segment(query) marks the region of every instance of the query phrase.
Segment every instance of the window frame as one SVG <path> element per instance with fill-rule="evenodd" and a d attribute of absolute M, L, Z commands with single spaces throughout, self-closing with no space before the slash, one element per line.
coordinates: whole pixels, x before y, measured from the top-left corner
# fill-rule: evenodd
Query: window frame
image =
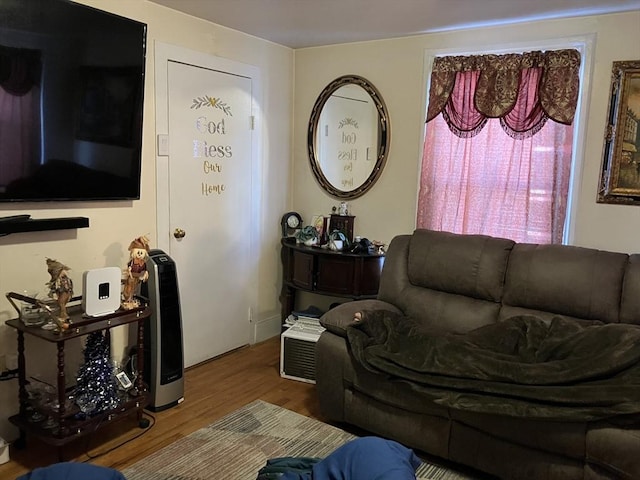
<path fill-rule="evenodd" d="M 471 50 L 460 47 L 441 49 L 425 49 L 424 56 L 423 98 L 422 99 L 423 111 L 422 120 L 426 119 L 428 104 L 431 74 L 434 58 L 442 56 L 468 56 L 472 55 L 518 53 L 539 50 L 551 50 L 571 48 L 578 50 L 581 56 L 579 96 L 574 121 L 574 132 L 572 146 L 571 168 L 565 225 L 563 231 L 562 244 L 572 244 L 575 237 L 575 222 L 577 215 L 578 198 L 581 188 L 581 181 L 583 176 L 584 158 L 586 147 L 586 133 L 589 103 L 588 103 L 593 65 L 596 34 L 585 34 L 575 36 L 563 37 L 551 40 L 516 42 L 498 45 L 490 44 Z M 422 168 L 422 160 L 427 124 L 425 123 L 421 132 L 420 143 L 419 172 Z M 418 176 L 416 187 L 415 211 L 417 215 L 420 190 L 420 176 Z"/>

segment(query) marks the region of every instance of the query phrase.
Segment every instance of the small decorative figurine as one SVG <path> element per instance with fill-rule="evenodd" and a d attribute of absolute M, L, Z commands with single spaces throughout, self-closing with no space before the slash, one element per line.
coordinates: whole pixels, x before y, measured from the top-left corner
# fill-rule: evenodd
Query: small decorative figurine
<path fill-rule="evenodd" d="M 48 294 L 50 298 L 56 300 L 59 308 L 58 316 L 54 316 L 60 332 L 69 329 L 68 315 L 66 306 L 73 295 L 73 283 L 71 279 L 68 275 L 70 268 L 58 261 L 47 258 L 46 260 L 48 272 L 51 277 L 50 281 L 46 284 L 49 288 Z"/>
<path fill-rule="evenodd" d="M 139 307 L 139 303 L 134 297 L 138 287 L 141 282 L 146 282 L 148 278 L 148 273 L 146 265 L 146 260 L 148 256 L 149 248 L 149 239 L 145 236 L 141 236 L 134 239 L 130 244 L 128 248 L 130 255 L 130 259 L 127 265 L 127 269 L 125 272 L 126 277 L 124 281 L 123 298 L 122 307 L 127 310 Z"/>
<path fill-rule="evenodd" d="M 380 241 L 374 240 L 372 244 L 377 254 L 384 255 L 386 252 L 386 244 Z"/>

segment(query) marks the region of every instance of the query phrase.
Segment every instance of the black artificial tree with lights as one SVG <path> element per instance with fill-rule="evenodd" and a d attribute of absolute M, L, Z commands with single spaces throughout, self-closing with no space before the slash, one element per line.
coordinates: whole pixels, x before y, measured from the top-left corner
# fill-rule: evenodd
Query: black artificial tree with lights
<path fill-rule="evenodd" d="M 110 348 L 108 338 L 101 331 L 88 334 L 84 352 L 84 363 L 78 370 L 75 400 L 83 414 L 93 415 L 116 408 L 119 402 L 113 367 L 110 357 Z"/>

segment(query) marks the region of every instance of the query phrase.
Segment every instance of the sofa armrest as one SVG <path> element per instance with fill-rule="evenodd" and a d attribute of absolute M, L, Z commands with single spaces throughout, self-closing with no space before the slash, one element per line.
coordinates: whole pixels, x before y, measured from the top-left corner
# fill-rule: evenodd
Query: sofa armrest
<path fill-rule="evenodd" d="M 315 354 L 315 368 L 316 390 L 321 414 L 326 421 L 342 422 L 346 420 L 345 411 L 345 375 L 351 376 L 351 369 L 348 365 L 350 361 L 347 351 L 346 339 L 325 330 L 321 335 L 316 345 Z"/>
<path fill-rule="evenodd" d="M 323 315 L 320 319 L 321 325 L 329 331 L 339 336 L 346 337 L 346 327 L 353 322 L 355 313 L 366 310 L 383 310 L 390 311 L 395 313 L 402 314 L 402 311 L 398 307 L 386 302 L 374 299 L 360 300 L 348 302 L 335 307 Z"/>

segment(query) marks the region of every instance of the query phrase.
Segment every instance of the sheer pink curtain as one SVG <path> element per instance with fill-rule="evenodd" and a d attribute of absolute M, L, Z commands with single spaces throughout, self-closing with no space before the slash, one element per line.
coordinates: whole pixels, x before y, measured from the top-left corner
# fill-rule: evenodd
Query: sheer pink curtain
<path fill-rule="evenodd" d="M 34 98 L 36 93 L 34 88 L 22 96 L 13 96 L 0 87 L 0 119 L 2 123 L 0 130 L 0 144 L 4 146 L 0 151 L 0 187 L 4 187 L 12 181 L 25 175 L 34 156 L 31 138 L 34 134 L 38 124 L 35 118 Z"/>
<path fill-rule="evenodd" d="M 40 122 L 39 107 L 39 100 L 40 52 L 31 50 L 0 46 L 0 143 L 3 147 L 0 151 L 0 188 L 6 187 L 11 181 L 23 176 L 33 164 L 38 162 L 39 151 L 34 151 L 34 145 L 38 144 L 31 139 L 40 137 L 39 126 Z"/>
<path fill-rule="evenodd" d="M 561 243 L 566 215 L 572 151 L 573 127 L 550 119 L 540 100 L 540 85 L 544 81 L 545 69 L 533 66 L 519 70 L 515 85 L 516 93 L 497 107 L 502 109 L 500 118 L 492 118 L 478 109 L 479 102 L 476 93 L 482 80 L 480 70 L 474 69 L 456 72 L 445 102 L 441 102 L 440 114 L 432 112 L 426 130 L 418 204 L 417 227 L 471 234 L 483 234 L 508 238 L 521 242 L 542 243 Z"/>

